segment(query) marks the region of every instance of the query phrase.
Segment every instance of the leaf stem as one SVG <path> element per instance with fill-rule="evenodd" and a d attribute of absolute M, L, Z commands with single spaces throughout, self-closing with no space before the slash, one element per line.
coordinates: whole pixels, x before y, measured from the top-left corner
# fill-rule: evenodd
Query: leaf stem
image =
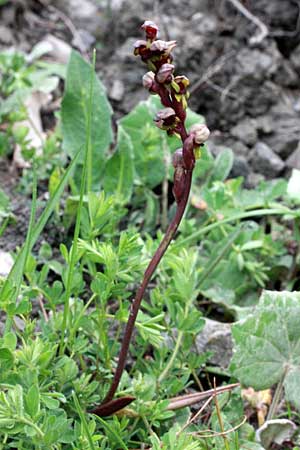
<path fill-rule="evenodd" d="M 225 433 L 224 425 L 219 404 L 217 397 L 216 384 L 215 377 L 214 379 L 214 393 L 213 397 L 216 409 L 216 412 L 218 420 L 220 427 L 220 429 L 222 433 L 222 437 L 224 441 L 225 448 L 226 450 L 230 450 L 230 448 L 228 440 Z"/>
<path fill-rule="evenodd" d="M 175 247 L 179 247 L 184 246 L 189 243 L 197 239 L 204 234 L 208 233 L 210 231 L 223 225 L 224 224 L 229 223 L 234 221 L 248 218 L 255 217 L 270 215 L 291 215 L 296 217 L 299 216 L 299 211 L 294 211 L 288 208 L 272 208 L 268 209 L 259 209 L 240 213 L 213 223 L 202 228 L 196 232 L 174 244 Z"/>
<path fill-rule="evenodd" d="M 170 358 L 163 371 L 160 375 L 158 379 L 159 384 L 164 378 L 165 378 L 173 364 L 176 358 L 180 348 L 182 342 L 183 336 L 184 335 L 183 331 L 179 331 L 177 338 L 176 344 L 173 350 Z"/>
<path fill-rule="evenodd" d="M 17 417 L 19 418 L 15 419 L 21 423 L 22 423 L 31 427 L 36 431 L 40 438 L 44 438 L 45 435 L 44 434 L 40 428 L 35 423 L 24 417 Z"/>
<path fill-rule="evenodd" d="M 87 439 L 89 443 L 90 450 L 95 450 L 94 442 L 93 441 L 89 428 L 88 424 L 80 404 L 76 394 L 73 390 L 72 397 L 73 395 L 73 400 L 78 414 L 81 420 L 82 425 Z"/>
<path fill-rule="evenodd" d="M 273 397 L 272 402 L 269 409 L 267 417 L 267 420 L 272 420 L 276 412 L 281 396 L 283 390 L 283 386 L 287 370 L 285 370 L 279 382 L 276 387 L 275 392 Z"/>

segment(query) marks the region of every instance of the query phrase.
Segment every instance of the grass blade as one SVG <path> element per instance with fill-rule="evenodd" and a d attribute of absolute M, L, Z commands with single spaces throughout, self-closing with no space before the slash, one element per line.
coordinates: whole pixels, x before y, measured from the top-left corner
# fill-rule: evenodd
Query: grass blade
<path fill-rule="evenodd" d="M 24 261 L 26 256 L 26 252 L 30 252 L 44 228 L 50 216 L 55 209 L 64 190 L 75 166 L 79 156 L 81 149 L 79 149 L 63 176 L 53 196 L 49 201 L 46 206 L 29 236 L 28 241 L 26 240 L 25 244 L 20 251 L 9 274 L 4 283 L 0 292 L 0 299 L 4 298 L 4 294 L 9 285 L 15 284 L 16 287 L 20 279 L 22 280 L 23 275 Z"/>

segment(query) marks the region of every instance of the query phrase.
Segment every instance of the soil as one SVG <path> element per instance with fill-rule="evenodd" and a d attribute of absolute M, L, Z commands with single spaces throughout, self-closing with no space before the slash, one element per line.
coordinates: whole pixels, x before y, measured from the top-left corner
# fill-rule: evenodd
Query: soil
<path fill-rule="evenodd" d="M 152 19 L 159 25 L 161 39 L 177 39 L 178 46 L 175 50 L 176 74 L 185 74 L 191 81 L 190 107 L 204 115 L 212 133 L 210 147 L 215 155 L 225 147 L 231 147 L 235 153 L 235 161 L 231 176 L 244 176 L 246 185 L 253 186 L 263 179 L 287 176 L 292 168 L 300 168 L 300 4 L 298 0 L 167 0 L 82 0 L 79 8 L 77 0 L 16 0 L 6 2 L 0 9 L 0 50 L 14 47 L 28 52 L 49 33 L 65 41 L 88 55 L 93 46 L 97 46 L 97 70 L 106 87 L 117 119 L 129 111 L 139 101 L 148 97 L 140 82 L 146 68 L 132 53 L 133 43 L 142 37 L 140 26 L 145 19 Z M 268 32 L 262 37 L 262 29 L 256 25 L 258 19 Z M 4 184 L 2 171 L 0 185 Z M 241 9 L 246 8 L 247 18 Z"/>

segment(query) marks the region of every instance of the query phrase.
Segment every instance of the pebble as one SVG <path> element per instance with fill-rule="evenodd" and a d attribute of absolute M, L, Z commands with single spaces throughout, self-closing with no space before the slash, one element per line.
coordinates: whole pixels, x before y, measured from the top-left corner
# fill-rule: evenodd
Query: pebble
<path fill-rule="evenodd" d="M 260 173 L 264 175 L 268 178 L 276 177 L 284 169 L 285 165 L 282 159 L 267 145 L 264 142 L 258 141 L 253 150 L 251 155 L 252 167 Z"/>

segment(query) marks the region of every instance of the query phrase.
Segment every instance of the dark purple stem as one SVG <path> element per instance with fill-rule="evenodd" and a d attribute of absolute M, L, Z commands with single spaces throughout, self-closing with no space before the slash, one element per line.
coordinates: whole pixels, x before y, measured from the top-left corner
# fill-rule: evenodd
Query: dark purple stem
<path fill-rule="evenodd" d="M 177 206 L 177 209 L 174 217 L 168 228 L 164 237 L 155 253 L 146 270 L 144 276 L 142 283 L 130 308 L 130 314 L 126 326 L 119 357 L 117 368 L 109 391 L 102 404 L 105 404 L 111 401 L 118 387 L 125 364 L 135 322 L 144 293 L 151 278 L 159 263 L 166 251 L 177 230 L 183 216 L 188 200 L 191 186 L 192 174 L 192 170 L 188 170 L 186 175 L 185 188 L 180 201 Z"/>

